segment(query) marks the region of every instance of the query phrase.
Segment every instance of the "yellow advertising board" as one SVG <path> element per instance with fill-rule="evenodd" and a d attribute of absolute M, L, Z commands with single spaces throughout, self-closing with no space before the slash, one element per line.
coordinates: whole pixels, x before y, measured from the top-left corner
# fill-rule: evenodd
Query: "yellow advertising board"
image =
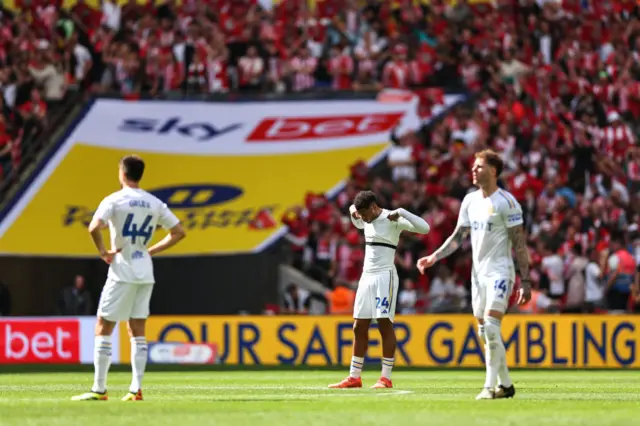
<path fill-rule="evenodd" d="M 337 316 L 312 317 L 298 316 L 188 316 L 160 317 L 149 318 L 147 337 L 150 342 L 188 342 L 217 344 L 220 362 L 231 365 L 306 365 L 311 366 L 350 365 L 352 337 L 352 318 Z M 637 351 L 640 341 L 640 316 L 592 316 L 552 315 L 532 316 L 510 315 L 503 320 L 502 332 L 507 352 L 507 362 L 510 367 L 545 368 L 640 368 Z M 398 316 L 395 325 L 398 343 L 395 359 L 395 366 L 434 367 L 484 367 L 484 348 L 477 335 L 475 320 L 471 315 Z M 374 325 L 371 329 L 367 362 L 379 363 L 381 355 L 380 337 Z M 130 361 L 126 329 L 122 328 L 120 360 L 125 363 Z"/>
<path fill-rule="evenodd" d="M 104 197 L 120 189 L 117 177 L 119 159 L 134 152 L 145 160 L 146 169 L 140 186 L 160 199 L 181 219 L 190 237 L 162 256 L 210 255 L 259 252 L 283 235 L 286 230 L 279 221 L 284 212 L 303 203 L 308 192 L 325 194 L 330 197 L 339 193 L 350 173 L 350 166 L 359 161 L 374 163 L 381 159 L 389 146 L 389 137 L 392 129 L 417 128 L 416 97 L 395 103 L 381 102 L 375 99 L 290 101 L 222 102 L 184 101 L 145 101 L 131 102 L 114 99 L 98 99 L 86 108 L 84 113 L 62 142 L 57 145 L 26 190 L 9 203 L 10 207 L 0 214 L 0 253 L 8 255 L 87 257 L 97 255 L 86 229 L 96 208 Z M 445 98 L 445 108 L 460 100 L 463 96 L 450 95 Z M 155 240 L 162 238 L 162 232 L 156 232 Z"/>

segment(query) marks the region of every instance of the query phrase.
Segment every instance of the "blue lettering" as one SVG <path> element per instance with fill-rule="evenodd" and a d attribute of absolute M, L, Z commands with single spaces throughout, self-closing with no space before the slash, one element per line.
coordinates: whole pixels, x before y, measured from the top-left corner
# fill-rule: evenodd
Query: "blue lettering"
<path fill-rule="evenodd" d="M 261 363 L 253 347 L 260 339 L 260 331 L 253 323 L 240 323 L 238 326 L 238 361 L 239 365 L 245 365 L 244 358 L 245 349 L 248 352 L 252 359 L 254 364 L 260 365 Z M 250 338 L 245 340 L 245 331 L 251 331 L 254 335 Z"/>
<path fill-rule="evenodd" d="M 322 355 L 325 359 L 326 365 L 332 365 L 332 363 L 319 327 L 316 325 L 313 330 L 312 335 L 310 339 L 306 349 L 301 364 L 306 365 L 310 356 L 315 355 Z M 316 343 L 320 344 L 318 348 L 315 347 Z"/>
<path fill-rule="evenodd" d="M 348 323 L 339 323 L 337 329 L 337 346 L 336 344 L 337 350 L 337 355 L 336 362 L 339 366 L 343 364 L 343 350 L 344 346 L 351 347 L 354 341 L 351 338 L 347 339 L 344 336 L 345 329 L 346 330 L 352 331 L 352 324 Z M 351 336 L 351 332 L 349 332 L 348 335 Z"/>
<path fill-rule="evenodd" d="M 160 120 L 143 118 L 125 119 L 122 124 L 118 127 L 119 131 L 142 133 L 151 132 L 156 132 L 161 135 L 165 135 L 174 132 L 186 137 L 195 138 L 201 141 L 207 141 L 224 134 L 235 130 L 243 126 L 241 123 L 232 124 L 222 128 L 217 128 L 209 123 L 203 122 L 189 123 L 183 124 L 180 117 L 173 117 L 162 123 Z"/>
<path fill-rule="evenodd" d="M 454 342 L 450 339 L 442 339 L 442 346 L 447 347 L 448 351 L 446 356 L 442 357 L 437 356 L 433 349 L 433 337 L 436 331 L 440 329 L 451 331 L 453 328 L 451 324 L 446 322 L 436 322 L 431 328 L 427 334 L 426 339 L 426 348 L 429 355 L 434 361 L 440 364 L 446 364 L 450 363 L 453 359 L 454 349 Z"/>
<path fill-rule="evenodd" d="M 371 357 L 368 355 L 370 352 L 370 348 L 379 346 L 380 342 L 375 336 L 373 339 L 370 336 L 368 342 L 368 347 L 369 349 L 365 355 L 365 358 L 364 363 L 366 364 L 370 363 L 374 364 L 378 364 L 381 363 L 381 359 L 376 357 Z M 377 324 L 372 324 L 370 327 L 370 334 L 372 329 L 377 330 L 379 329 Z"/>
<path fill-rule="evenodd" d="M 490 222 L 484 222 L 472 221 L 472 226 L 474 230 L 485 230 L 485 229 L 490 232 L 491 232 L 493 224 Z"/>
<path fill-rule="evenodd" d="M 295 343 L 288 339 L 285 335 L 285 331 L 289 330 L 294 332 L 297 328 L 296 325 L 291 323 L 285 323 L 280 326 L 278 332 L 279 340 L 286 346 L 290 348 L 292 353 L 291 357 L 287 358 L 281 355 L 277 356 L 278 361 L 282 364 L 289 365 L 293 365 L 295 362 L 299 354 L 299 351 Z"/>
<path fill-rule="evenodd" d="M 606 323 L 603 321 L 601 324 L 602 338 L 602 342 L 603 343 L 599 344 L 591 332 L 588 328 L 586 324 L 583 324 L 583 332 L 584 338 L 583 347 L 583 351 L 584 363 L 587 367 L 589 363 L 589 349 L 588 351 L 589 342 L 591 342 L 597 351 L 603 361 L 606 362 L 606 344 L 607 340 L 606 335 Z"/>
<path fill-rule="evenodd" d="M 624 366 L 628 366 L 634 363 L 635 361 L 636 343 L 634 339 L 632 338 L 624 340 L 624 344 L 629 350 L 629 356 L 625 358 L 621 357 L 618 351 L 617 347 L 618 337 L 619 333 L 623 330 L 628 330 L 633 333 L 635 332 L 635 328 L 634 324 L 627 322 L 621 322 L 615 329 L 612 335 L 612 350 L 614 357 L 618 363 Z"/>
<path fill-rule="evenodd" d="M 562 357 L 557 356 L 557 342 L 558 344 L 557 337 L 557 323 L 553 322 L 551 325 L 551 344 L 552 362 L 555 366 L 557 364 L 566 365 L 568 362 L 568 358 Z"/>
<path fill-rule="evenodd" d="M 158 336 L 158 342 L 164 342 L 168 334 L 174 330 L 178 330 L 184 333 L 186 340 L 191 343 L 195 343 L 194 337 L 188 327 L 183 324 L 179 323 L 171 323 L 164 327 L 160 332 Z"/>
<path fill-rule="evenodd" d="M 231 340 L 230 335 L 230 325 L 225 322 L 223 327 L 223 331 L 224 351 L 220 357 L 221 362 L 225 363 L 230 353 L 230 345 L 231 347 L 230 340 Z M 207 329 L 203 322 L 201 331 L 203 336 L 207 337 L 208 342 Z"/>
<path fill-rule="evenodd" d="M 130 200 L 129 205 L 129 207 L 139 207 L 143 208 L 150 209 L 150 203 L 143 200 Z"/>
<path fill-rule="evenodd" d="M 411 366 L 411 360 L 408 353 L 404 347 L 404 345 L 410 341 L 411 337 L 411 333 L 409 328 L 406 324 L 402 323 L 394 323 L 394 329 L 396 332 L 396 353 L 403 357 L 406 364 Z M 398 337 L 397 329 L 401 329 L 404 331 L 404 335 L 402 338 Z"/>
<path fill-rule="evenodd" d="M 484 357 L 479 340 L 473 325 L 470 325 L 467 331 L 460 354 L 457 361 L 457 365 L 462 365 L 464 360 L 465 356 L 470 355 L 474 355 L 478 356 L 481 362 L 484 363 Z"/>
<path fill-rule="evenodd" d="M 515 364 L 520 366 L 520 352 L 519 337 L 520 325 L 517 325 L 514 330 L 510 337 L 504 342 L 505 348 L 505 352 L 508 353 L 510 347 L 513 343 L 515 347 Z"/>
<path fill-rule="evenodd" d="M 544 338 L 544 330 L 542 326 L 538 323 L 527 323 L 527 362 L 530 364 L 539 364 L 543 362 L 546 357 L 546 349 L 543 342 Z M 534 346 L 540 347 L 541 351 L 541 355 L 535 359 L 532 354 Z M 537 330 L 538 335 L 537 339 L 533 337 L 533 330 Z"/>
<path fill-rule="evenodd" d="M 572 362 L 573 366 L 576 366 L 577 362 L 577 349 L 578 345 L 577 340 L 577 323 L 573 321 L 572 326 Z"/>

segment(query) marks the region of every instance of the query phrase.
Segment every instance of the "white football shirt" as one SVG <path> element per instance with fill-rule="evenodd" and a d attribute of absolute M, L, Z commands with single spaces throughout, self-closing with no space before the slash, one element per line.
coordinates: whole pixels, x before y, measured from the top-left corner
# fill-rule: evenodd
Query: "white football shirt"
<path fill-rule="evenodd" d="M 499 189 L 489 197 L 485 198 L 480 189 L 466 195 L 462 203 L 458 220 L 458 226 L 470 227 L 472 249 L 473 267 L 474 272 L 481 281 L 486 278 L 509 278 L 515 281 L 515 269 L 513 260 L 511 243 L 508 234 L 508 229 L 523 224 L 523 216 L 521 206 L 509 192 Z"/>
<path fill-rule="evenodd" d="M 412 231 L 416 228 L 406 219 L 400 216 L 396 221 L 389 220 L 388 217 L 391 211 L 383 208 L 381 214 L 369 224 L 360 219 L 355 219 L 351 218 L 355 226 L 360 229 L 364 229 L 366 244 L 363 272 L 378 272 L 387 271 L 394 268 L 394 263 L 397 245 L 402 231 Z"/>
<path fill-rule="evenodd" d="M 153 264 L 147 248 L 153 237 L 155 229 L 159 225 L 166 229 L 170 229 L 178 225 L 179 220 L 160 199 L 141 189 L 125 188 L 108 196 L 102 201 L 94 214 L 94 218 L 98 218 L 109 225 L 112 249 L 121 249 L 121 252 L 115 255 L 108 274 L 109 279 L 117 282 L 136 283 L 154 283 Z"/>

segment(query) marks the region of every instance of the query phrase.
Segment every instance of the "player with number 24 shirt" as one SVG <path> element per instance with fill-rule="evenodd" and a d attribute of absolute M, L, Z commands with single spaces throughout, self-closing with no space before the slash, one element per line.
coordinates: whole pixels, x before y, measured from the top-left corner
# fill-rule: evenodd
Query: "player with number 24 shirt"
<path fill-rule="evenodd" d="M 131 340 L 132 381 L 128 394 L 123 397 L 124 402 L 142 400 L 141 384 L 147 360 L 147 345 L 145 337 L 146 319 L 149 315 L 149 305 L 155 281 L 151 256 L 170 248 L 186 236 L 178 219 L 162 201 L 138 187 L 145 168 L 143 160 L 136 156 L 127 156 L 120 161 L 119 176 L 122 189 L 106 197 L 100 204 L 88 228 L 100 256 L 110 266 L 106 283 L 102 291 L 98 308 L 94 355 L 95 374 L 93 387 L 90 392 L 73 397 L 74 401 L 107 400 L 106 379 L 111 360 L 111 335 L 117 321 L 127 321 Z M 157 225 L 166 229 L 170 232 L 164 239 L 148 248 Z M 100 231 L 108 226 L 111 238 L 111 250 L 106 250 Z"/>

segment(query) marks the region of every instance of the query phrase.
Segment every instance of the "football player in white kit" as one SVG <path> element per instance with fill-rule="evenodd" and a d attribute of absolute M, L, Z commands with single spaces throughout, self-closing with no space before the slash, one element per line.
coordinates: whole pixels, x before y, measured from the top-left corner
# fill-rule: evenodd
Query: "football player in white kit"
<path fill-rule="evenodd" d="M 473 306 L 473 314 L 478 321 L 478 333 L 485 342 L 485 348 L 487 371 L 484 388 L 475 399 L 513 398 L 516 391 L 509 374 L 504 346 L 500 332 L 500 324 L 508 306 L 515 279 L 515 271 L 511 250 L 515 249 L 516 258 L 520 271 L 521 287 L 518 293 L 518 304 L 525 304 L 531 297 L 531 285 L 529 279 L 529 255 L 525 239 L 522 216 L 522 209 L 514 197 L 508 192 L 498 188 L 498 178 L 505 165 L 499 155 L 490 150 L 478 152 L 472 170 L 474 185 L 478 186 L 477 190 L 468 194 L 462 201 L 456 229 L 443 245 L 432 254 L 419 260 L 417 266 L 421 273 L 438 261 L 448 256 L 460 247 L 462 240 L 471 234 L 471 248 L 473 259 L 471 298 Z"/>
<path fill-rule="evenodd" d="M 382 341 L 382 377 L 370 388 L 392 388 L 391 374 L 396 346 L 396 337 L 393 327 L 398 289 L 398 276 L 394 263 L 397 245 L 402 231 L 426 234 L 431 229 L 425 220 L 401 208 L 391 211 L 379 207 L 374 192 L 364 190 L 357 195 L 350 209 L 352 223 L 359 229 L 364 229 L 366 244 L 363 272 L 358 285 L 354 309 L 354 339 L 350 372 L 347 378 L 338 383 L 329 385 L 330 388 L 362 388 L 361 373 L 369 339 L 369 327 L 373 319 L 377 321 Z"/>
<path fill-rule="evenodd" d="M 73 397 L 74 401 L 107 400 L 106 378 L 111 361 L 111 335 L 117 321 L 127 321 L 131 344 L 132 381 L 128 393 L 123 397 L 122 401 L 135 401 L 142 400 L 141 384 L 147 362 L 147 345 L 145 337 L 145 325 L 154 283 L 152 256 L 170 248 L 185 237 L 185 233 L 178 219 L 161 200 L 138 187 L 144 172 L 145 165 L 142 159 L 136 156 L 126 156 L 120 162 L 118 176 L 123 189 L 108 196 L 100 203 L 89 226 L 89 231 L 101 258 L 110 266 L 106 283 L 102 291 L 98 308 L 95 334 L 94 361 L 95 372 L 93 385 L 90 392 Z M 169 230 L 168 236 L 148 248 L 157 225 Z M 100 230 L 109 226 L 111 241 L 111 250 L 106 250 Z"/>
<path fill-rule="evenodd" d="M 417 266 L 421 273 L 459 248 L 464 238 L 471 234 L 473 264 L 472 275 L 472 295 L 473 313 L 478 322 L 479 335 L 485 342 L 486 364 L 486 381 L 483 389 L 476 399 L 509 398 L 515 396 L 515 389 L 507 371 L 505 348 L 501 336 L 501 321 L 508 307 L 508 303 L 515 280 L 515 271 L 512 254 L 514 248 L 521 278 L 521 282 L 517 302 L 524 305 L 531 297 L 529 272 L 529 258 L 525 238 L 521 206 L 510 193 L 499 188 L 496 182 L 503 168 L 503 162 L 499 155 L 489 149 L 476 154 L 474 164 L 472 168 L 473 182 L 479 189 L 466 195 L 461 205 L 457 226 L 454 232 L 436 252 L 418 260 Z"/>

